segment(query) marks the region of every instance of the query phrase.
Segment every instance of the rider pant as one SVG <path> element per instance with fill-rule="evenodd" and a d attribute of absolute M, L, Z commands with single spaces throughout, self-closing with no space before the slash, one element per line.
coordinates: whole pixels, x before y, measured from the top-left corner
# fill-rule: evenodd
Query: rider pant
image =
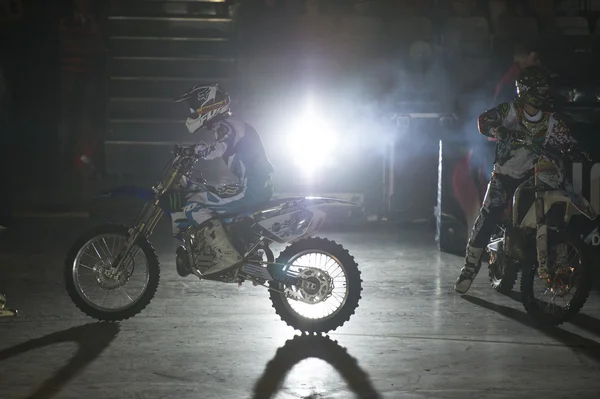
<path fill-rule="evenodd" d="M 571 192 L 573 191 L 572 183 L 566 177 L 566 171 L 562 162 L 557 162 L 543 155 L 537 161 L 535 166 L 536 184 L 549 189 L 554 189 L 565 190 Z M 536 243 L 537 257 L 540 276 L 545 276 L 547 273 L 547 250 L 548 252 L 547 240 L 548 228 L 544 217 L 537 220 Z"/>
<path fill-rule="evenodd" d="M 473 225 L 469 242 L 470 248 L 483 249 L 487 245 L 492 234 L 496 226 L 501 220 L 503 215 L 507 208 L 508 201 L 513 195 L 516 189 L 526 178 L 516 179 L 509 176 L 493 173 L 488 186 L 480 212 Z M 478 251 L 478 257 L 481 256 L 482 251 Z"/>
<path fill-rule="evenodd" d="M 248 209 L 270 200 L 273 194 L 273 186 L 270 176 L 261 177 L 249 176 L 245 185 L 237 187 L 226 186 L 218 189 L 218 193 L 208 192 L 203 192 L 197 193 L 189 198 L 184 209 L 186 217 L 192 225 L 198 226 L 214 217 L 215 214 L 226 214 L 237 213 Z"/>

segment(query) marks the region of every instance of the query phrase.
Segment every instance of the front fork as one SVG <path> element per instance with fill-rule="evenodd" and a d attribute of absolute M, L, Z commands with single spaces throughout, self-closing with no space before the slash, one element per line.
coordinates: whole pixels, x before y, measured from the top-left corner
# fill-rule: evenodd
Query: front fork
<path fill-rule="evenodd" d="M 135 258 L 140 248 L 135 245 L 140 236 L 149 237 L 152 233 L 163 215 L 163 211 L 161 205 L 161 196 L 177 182 L 181 176 L 181 169 L 177 167 L 171 170 L 165 180 L 157 187 L 163 187 L 160 189 L 155 187 L 155 192 L 158 194 L 152 203 L 146 203 L 143 210 L 134 227 L 129 229 L 129 237 L 124 246 L 120 249 L 116 258 L 112 265 L 110 272 L 113 276 L 121 276 L 127 265 L 126 260 Z"/>
<path fill-rule="evenodd" d="M 547 264 L 548 242 L 548 229 L 545 218 L 544 200 L 538 196 L 538 192 L 535 195 L 536 227 L 537 228 L 536 235 L 536 244 L 538 267 L 538 273 L 541 278 L 547 278 L 548 274 Z"/>
<path fill-rule="evenodd" d="M 159 199 L 157 199 L 151 204 L 147 204 L 144 209 L 140 217 L 133 228 L 129 228 L 129 237 L 123 246 L 118 250 L 118 254 L 113 262 L 110 274 L 120 276 L 129 264 L 127 260 L 134 259 L 141 247 L 135 245 L 139 237 L 142 236 L 148 237 L 154 230 L 163 214 L 163 212 L 159 204 Z"/>

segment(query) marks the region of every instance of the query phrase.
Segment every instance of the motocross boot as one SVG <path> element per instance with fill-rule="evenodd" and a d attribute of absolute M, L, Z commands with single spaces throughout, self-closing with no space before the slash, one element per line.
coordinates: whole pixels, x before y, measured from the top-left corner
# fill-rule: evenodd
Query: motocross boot
<path fill-rule="evenodd" d="M 472 283 L 479 271 L 481 266 L 481 257 L 483 253 L 483 248 L 476 248 L 468 244 L 466 252 L 465 263 L 457 280 L 454 288 L 457 293 L 464 294 L 469 290 Z"/>
<path fill-rule="evenodd" d="M 5 309 L 6 301 L 6 297 L 4 294 L 0 293 L 0 317 L 14 317 L 18 315 L 18 311 L 11 309 Z"/>
<path fill-rule="evenodd" d="M 236 265 L 242 261 L 242 257 L 230 240 L 225 229 L 220 221 L 216 220 L 211 222 L 202 232 L 207 244 L 211 247 L 216 254 L 216 256 L 210 268 L 203 272 L 204 275 L 209 275 L 221 272 Z"/>

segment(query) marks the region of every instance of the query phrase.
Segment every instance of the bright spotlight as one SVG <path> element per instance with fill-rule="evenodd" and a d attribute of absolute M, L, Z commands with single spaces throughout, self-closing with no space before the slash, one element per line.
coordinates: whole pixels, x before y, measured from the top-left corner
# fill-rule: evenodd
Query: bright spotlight
<path fill-rule="evenodd" d="M 292 157 L 294 163 L 302 170 L 305 175 L 313 175 L 315 172 L 333 164 L 333 160 L 336 149 L 340 143 L 336 133 L 327 122 L 317 117 L 312 112 L 308 112 L 293 125 L 287 138 L 287 142 L 288 150 Z"/>

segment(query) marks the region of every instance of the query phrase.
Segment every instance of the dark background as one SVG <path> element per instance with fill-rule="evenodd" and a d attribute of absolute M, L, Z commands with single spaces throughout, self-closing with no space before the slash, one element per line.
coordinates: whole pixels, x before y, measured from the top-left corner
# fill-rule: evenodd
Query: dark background
<path fill-rule="evenodd" d="M 343 153 L 344 161 L 320 189 L 334 188 L 338 191 L 362 192 L 376 203 L 382 199 L 373 192 L 381 192 L 382 137 L 392 135 L 400 152 L 395 166 L 398 191 L 390 208 L 398 213 L 408 210 L 424 215 L 431 214 L 436 202 L 439 139 L 447 140 L 459 146 L 490 146 L 476 131 L 476 116 L 490 106 L 493 87 L 510 65 L 512 45 L 523 38 L 495 33 L 487 1 L 478 1 L 468 12 L 447 2 L 424 1 L 419 12 L 409 6 L 399 7 L 402 2 L 380 1 L 364 2 L 370 7 L 364 16 L 381 16 L 388 29 L 397 29 L 399 19 L 416 15 L 428 17 L 432 24 L 432 39 L 435 55 L 417 67 L 409 58 L 410 41 L 402 42 L 396 36 L 388 35 L 379 40 L 380 48 L 368 48 L 370 54 L 344 62 L 327 47 L 328 33 L 290 23 L 308 15 L 311 2 L 293 1 L 253 1 L 235 2 L 238 77 L 227 87 L 249 121 L 258 127 L 268 147 L 286 130 L 286 116 L 294 112 L 294 100 L 303 84 L 317 86 L 333 106 L 323 112 L 337 116 L 339 130 L 355 139 L 349 131 L 355 129 L 359 142 L 368 144 L 364 152 Z M 71 11 L 70 1 L 24 0 L 23 19 L 1 23 L 0 60 L 10 95 L 10 122 L 2 131 L 4 197 L 13 197 L 12 207 L 23 208 L 34 207 L 42 203 L 76 203 L 77 193 L 66 192 L 55 169 L 60 96 L 59 20 Z M 570 119 L 575 134 L 592 152 L 598 147 L 596 130 L 597 112 L 594 96 L 598 82 L 598 40 L 595 34 L 597 13 L 588 11 L 583 1 L 580 11 L 570 15 L 586 17 L 591 34 L 566 34 L 553 26 L 541 2 L 520 2 L 531 7 L 511 12 L 519 16 L 532 18 L 538 22 L 538 34 L 524 39 L 535 41 L 540 49 L 544 64 L 559 74 L 557 84 L 567 89 L 577 87 L 593 92 L 588 103 L 561 104 L 561 109 Z M 446 19 L 459 16 L 487 18 L 490 25 L 492 50 L 467 57 L 450 53 L 440 38 L 446 28 Z M 286 68 L 296 65 L 299 71 L 305 70 L 301 60 L 315 60 L 314 69 L 319 73 L 318 61 L 336 61 L 343 73 L 309 80 L 289 78 L 282 83 L 273 79 L 269 87 L 261 87 L 262 93 L 251 86 L 252 76 L 244 75 L 247 59 L 262 60 L 274 71 L 279 67 L 268 59 L 288 60 Z M 442 128 L 436 120 L 415 121 L 408 131 L 401 132 L 390 122 L 390 115 L 397 112 L 454 112 L 458 118 L 450 128 Z M 161 167 L 154 156 L 126 152 L 123 164 L 111 162 L 103 167 L 100 186 L 119 183 L 119 171 L 133 165 L 147 171 L 150 165 Z M 335 22 L 339 17 L 356 12 L 352 2 L 317 1 L 319 14 Z M 282 191 L 303 190 L 292 183 L 295 179 L 284 154 L 270 151 L 278 169 Z M 123 13 L 115 8 L 117 1 L 96 3 L 96 12 L 106 38 L 106 56 L 111 57 L 108 16 Z M 476 65 L 482 59 L 490 65 L 469 87 L 455 85 L 457 74 L 476 74 Z M 106 130 L 106 93 L 98 93 L 98 123 L 100 129 Z M 153 173 L 132 180 L 154 179 Z M 555 7 L 552 16 L 565 15 Z M 141 2 L 120 2 L 131 7 Z M 303 36 L 312 32 L 316 37 L 311 39 Z M 418 82 L 409 88 L 405 81 Z M 334 22 L 330 30 L 340 29 Z"/>

